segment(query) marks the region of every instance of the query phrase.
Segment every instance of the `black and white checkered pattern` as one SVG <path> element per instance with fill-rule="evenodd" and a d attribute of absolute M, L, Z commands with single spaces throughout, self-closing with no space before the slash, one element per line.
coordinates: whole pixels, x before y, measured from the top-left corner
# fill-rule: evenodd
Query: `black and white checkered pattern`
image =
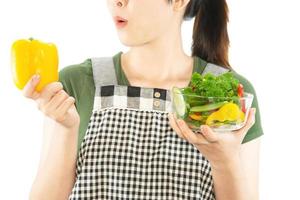
<path fill-rule="evenodd" d="M 109 107 L 122 108 L 127 108 L 143 110 L 153 110 L 170 112 L 172 111 L 170 91 L 168 90 L 156 88 L 147 88 L 131 86 L 119 85 L 109 85 L 105 86 L 100 86 L 98 96 L 95 97 L 94 106 L 94 110 L 97 110 Z M 155 97 L 155 93 L 159 93 L 160 95 L 159 97 Z"/>
<path fill-rule="evenodd" d="M 172 199 L 189 199 L 210 200 L 215 199 L 210 164 L 197 149 L 186 141 L 178 137 L 169 124 L 167 115 L 170 110 L 170 91 L 161 89 L 136 87 L 120 85 L 108 85 L 97 88 L 92 116 L 84 139 L 81 146 L 77 163 L 76 181 L 69 199 L 71 200 L 80 199 L 153 199 L 157 200 Z M 155 92 L 159 92 L 159 97 L 155 97 Z M 153 104 L 157 100 L 160 104 Z"/>

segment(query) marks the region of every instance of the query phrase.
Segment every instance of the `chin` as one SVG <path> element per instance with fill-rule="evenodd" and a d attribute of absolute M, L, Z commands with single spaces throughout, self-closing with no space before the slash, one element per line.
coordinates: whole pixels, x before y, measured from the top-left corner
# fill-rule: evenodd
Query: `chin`
<path fill-rule="evenodd" d="M 129 47 L 140 46 L 144 45 L 144 44 L 148 42 L 146 40 L 138 39 L 137 39 L 133 37 L 128 38 L 120 37 L 119 38 L 120 42 L 125 46 Z"/>
<path fill-rule="evenodd" d="M 131 47 L 141 46 L 147 42 L 141 42 L 134 40 L 122 40 L 120 39 L 121 42 L 124 46 Z"/>

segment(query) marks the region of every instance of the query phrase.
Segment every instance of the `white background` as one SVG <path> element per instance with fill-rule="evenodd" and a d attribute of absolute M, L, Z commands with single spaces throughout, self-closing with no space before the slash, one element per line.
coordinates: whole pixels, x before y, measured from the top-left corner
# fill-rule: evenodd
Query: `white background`
<path fill-rule="evenodd" d="M 78 63 L 89 57 L 96 56 L 111 56 L 121 50 L 126 52 L 127 48 L 121 45 L 114 26 L 111 20 L 104 0 L 88 0 L 84 1 L 72 0 L 11 0 L 0 2 L 0 163 L 0 199 L 27 199 L 29 190 L 37 169 L 42 136 L 42 115 L 38 110 L 34 102 L 24 98 L 13 84 L 10 69 L 10 46 L 15 39 L 34 37 L 49 42 L 53 42 L 58 46 L 60 58 L 60 69 L 68 65 Z M 296 126 L 299 121 L 299 88 L 300 84 L 299 77 L 299 40 L 300 32 L 298 28 L 300 16 L 296 0 L 243 0 L 229 0 L 230 15 L 229 32 L 231 41 L 230 60 L 233 67 L 240 73 L 249 79 L 256 89 L 261 111 L 262 122 L 265 134 L 262 139 L 261 154 L 260 182 L 261 200 L 299 199 L 299 184 L 300 176 L 299 149 L 300 131 Z M 193 21 L 183 23 L 183 30 L 184 49 L 190 54 L 190 47 Z"/>

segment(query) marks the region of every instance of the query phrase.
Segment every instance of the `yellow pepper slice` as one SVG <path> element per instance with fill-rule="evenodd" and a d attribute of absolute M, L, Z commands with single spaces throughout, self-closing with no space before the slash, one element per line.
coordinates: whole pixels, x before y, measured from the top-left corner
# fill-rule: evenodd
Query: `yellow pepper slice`
<path fill-rule="evenodd" d="M 37 91 L 40 92 L 44 86 L 50 83 L 58 80 L 58 53 L 55 44 L 49 43 L 44 43 L 38 40 L 32 39 L 22 39 L 14 42 L 11 48 L 11 66 L 13 78 L 15 84 L 19 89 L 23 89 L 26 84 L 31 77 L 35 74 L 40 74 L 40 81 L 36 88 Z"/>
<path fill-rule="evenodd" d="M 244 114 L 240 109 L 238 105 L 234 103 L 228 103 L 226 104 L 220 108 L 218 112 L 224 114 L 226 118 L 226 120 L 234 121 L 235 120 L 244 120 Z"/>
<path fill-rule="evenodd" d="M 206 119 L 206 124 L 209 125 L 213 125 L 213 124 L 215 120 L 222 121 L 222 120 L 219 113 L 218 112 L 217 110 L 216 112 L 214 112 L 208 116 L 207 121 Z"/>
<path fill-rule="evenodd" d="M 207 126 L 208 125 L 212 125 L 214 122 L 215 121 L 223 122 L 227 120 L 232 121 L 244 121 L 245 117 L 245 116 L 244 112 L 242 112 L 237 104 L 233 103 L 230 102 L 222 106 L 218 111 L 214 112 L 210 115 L 208 117 L 206 121 Z"/>

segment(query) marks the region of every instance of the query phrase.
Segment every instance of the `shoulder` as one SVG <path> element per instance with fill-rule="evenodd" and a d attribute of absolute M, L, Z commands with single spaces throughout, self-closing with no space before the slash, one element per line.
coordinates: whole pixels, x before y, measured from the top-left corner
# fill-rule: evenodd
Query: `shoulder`
<path fill-rule="evenodd" d="M 92 77 L 92 64 L 91 59 L 86 59 L 84 62 L 77 64 L 70 65 L 63 68 L 59 71 L 59 76 L 60 80 L 62 80 L 74 78 L 78 78 L 78 75 L 91 75 Z"/>
<path fill-rule="evenodd" d="M 93 79 L 92 66 L 91 59 L 87 59 L 82 62 L 82 63 L 70 65 L 63 68 L 59 71 L 59 80 L 62 84 L 65 91 L 70 95 L 76 98 L 80 96 L 79 94 L 83 87 L 93 84 Z"/>
<path fill-rule="evenodd" d="M 256 97 L 255 87 L 254 86 L 249 79 L 245 76 L 239 73 L 234 70 L 230 70 L 235 78 L 239 80 L 239 82 L 243 85 L 245 93 L 246 92 L 251 93 Z"/>

